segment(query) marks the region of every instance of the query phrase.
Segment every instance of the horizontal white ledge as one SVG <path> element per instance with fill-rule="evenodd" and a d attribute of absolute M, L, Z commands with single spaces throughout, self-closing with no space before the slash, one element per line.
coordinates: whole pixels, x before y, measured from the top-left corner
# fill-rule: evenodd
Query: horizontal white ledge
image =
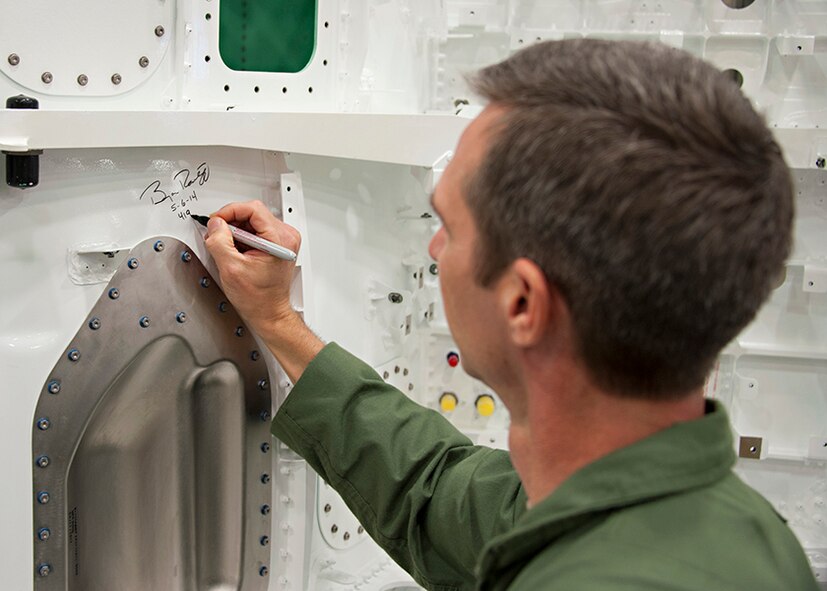
<path fill-rule="evenodd" d="M 14 152 L 43 149 L 191 146 L 225 146 L 307 154 L 429 167 L 439 160 L 446 151 L 454 149 L 461 133 L 470 120 L 459 116 L 435 114 L 431 115 L 301 113 L 102 111 L 45 111 L 0 109 L 0 149 Z"/>

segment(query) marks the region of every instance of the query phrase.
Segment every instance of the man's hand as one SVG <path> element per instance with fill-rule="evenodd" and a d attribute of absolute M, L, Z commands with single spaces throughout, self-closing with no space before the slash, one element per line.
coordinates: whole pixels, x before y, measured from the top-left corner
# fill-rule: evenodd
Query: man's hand
<path fill-rule="evenodd" d="M 298 253 L 302 238 L 296 229 L 278 220 L 261 201 L 228 204 L 211 216 L 205 243 L 217 266 L 223 290 L 248 325 L 263 339 L 294 382 L 323 345 L 304 324 L 290 304 L 290 291 L 295 263 L 282 260 L 258 250 L 235 245 L 228 223 L 244 229 Z"/>

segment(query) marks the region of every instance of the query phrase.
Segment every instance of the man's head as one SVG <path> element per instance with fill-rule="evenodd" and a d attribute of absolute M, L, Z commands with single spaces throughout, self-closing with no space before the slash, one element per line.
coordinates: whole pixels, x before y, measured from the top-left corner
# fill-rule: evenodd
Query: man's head
<path fill-rule="evenodd" d="M 620 394 L 651 397 L 673 397 L 699 388 L 721 348 L 751 320 L 767 296 L 789 252 L 793 211 L 791 180 L 780 151 L 766 125 L 732 81 L 703 61 L 663 45 L 592 40 L 573 40 L 538 44 L 480 72 L 472 81 L 475 89 L 490 102 L 485 129 L 476 131 L 485 145 L 473 147 L 479 167 L 462 175 L 464 201 L 473 220 L 478 246 L 473 258 L 477 286 L 493 288 L 509 267 L 531 261 L 540 269 L 551 291 L 564 301 L 571 318 L 573 345 L 593 381 L 605 390 Z"/>

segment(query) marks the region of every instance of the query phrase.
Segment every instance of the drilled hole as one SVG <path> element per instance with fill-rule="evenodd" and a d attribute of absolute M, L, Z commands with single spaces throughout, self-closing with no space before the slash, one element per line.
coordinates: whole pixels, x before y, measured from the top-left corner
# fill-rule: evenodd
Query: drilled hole
<path fill-rule="evenodd" d="M 259 93 L 260 89 L 258 86 L 255 86 L 254 88 L 254 92 L 257 93 Z"/>
<path fill-rule="evenodd" d="M 209 62 L 211 59 L 212 58 L 208 55 L 207 54 L 204 58 L 205 62 Z"/>
<path fill-rule="evenodd" d="M 740 88 L 742 87 L 744 79 L 740 71 L 736 69 L 727 69 L 722 73 L 733 82 Z"/>
<path fill-rule="evenodd" d="M 287 92 L 287 87 L 283 87 L 282 90 L 282 92 L 286 94 Z"/>
<path fill-rule="evenodd" d="M 224 87 L 224 91 L 227 92 L 230 90 L 230 86 L 229 85 L 225 85 Z"/>
<path fill-rule="evenodd" d="M 324 28 L 328 28 L 329 27 L 329 23 L 330 22 L 326 21 L 324 23 Z"/>
<path fill-rule="evenodd" d="M 211 20 L 212 16 L 211 13 L 207 13 L 205 14 L 205 18 L 207 21 Z"/>
<path fill-rule="evenodd" d="M 328 60 L 323 60 L 323 66 L 327 66 L 328 64 Z"/>
<path fill-rule="evenodd" d="M 313 92 L 313 88 L 311 87 L 309 87 L 308 90 L 309 93 L 312 93 Z"/>

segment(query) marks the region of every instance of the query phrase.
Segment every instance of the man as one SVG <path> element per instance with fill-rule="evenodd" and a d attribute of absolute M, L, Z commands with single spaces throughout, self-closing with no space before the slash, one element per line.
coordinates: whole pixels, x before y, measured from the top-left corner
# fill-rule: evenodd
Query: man
<path fill-rule="evenodd" d="M 324 345 L 289 306 L 290 265 L 256 251 L 238 252 L 224 221 L 248 225 L 263 237 L 297 250 L 301 237 L 256 202 L 226 206 L 211 220 L 207 242 L 227 294 L 253 329 L 262 337 L 296 385 L 273 422 L 273 433 L 303 456 L 340 493 L 373 538 L 427 589 L 594 590 L 811 590 L 817 588 L 805 557 L 791 531 L 766 501 L 733 475 L 734 451 L 724 409 L 702 397 L 703 382 L 720 350 L 756 315 L 789 251 L 793 210 L 791 180 L 778 147 L 764 123 L 734 84 L 712 67 L 680 51 L 651 44 L 572 40 L 535 45 L 479 73 L 472 84 L 490 104 L 467 129 L 431 200 L 444 224 L 431 241 L 430 254 L 438 263 L 446 316 L 468 372 L 494 388 L 510 411 L 510 454 L 475 446 L 436 413 L 417 406 L 336 345 Z"/>

